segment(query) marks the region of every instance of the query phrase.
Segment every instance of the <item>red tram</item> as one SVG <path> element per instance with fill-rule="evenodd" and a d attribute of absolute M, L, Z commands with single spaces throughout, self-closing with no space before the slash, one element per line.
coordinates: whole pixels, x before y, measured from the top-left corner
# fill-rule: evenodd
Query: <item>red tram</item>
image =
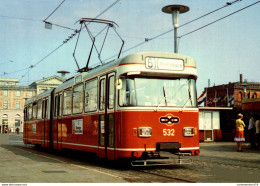
<path fill-rule="evenodd" d="M 35 144 L 47 148 L 60 150 L 65 148 L 96 153 L 98 157 L 114 160 L 122 158 L 141 159 L 145 159 L 149 158 L 149 154 L 158 154 L 162 151 L 181 152 L 188 152 L 194 155 L 199 155 L 198 112 L 196 90 L 196 82 L 197 74 L 196 63 L 192 58 L 178 54 L 162 52 L 145 52 L 141 53 L 134 53 L 123 58 L 114 60 L 101 66 L 99 66 L 87 72 L 83 72 L 69 79 L 57 88 L 49 90 L 26 101 L 24 112 L 25 117 L 24 126 L 24 144 Z"/>

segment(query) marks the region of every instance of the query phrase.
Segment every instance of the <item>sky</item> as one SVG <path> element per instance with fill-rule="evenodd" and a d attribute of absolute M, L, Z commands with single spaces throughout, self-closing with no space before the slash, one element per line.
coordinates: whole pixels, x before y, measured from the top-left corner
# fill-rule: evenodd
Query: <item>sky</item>
<path fill-rule="evenodd" d="M 125 42 L 121 57 L 137 52 L 153 51 L 174 52 L 174 32 L 164 33 L 173 29 L 171 15 L 162 12 L 162 7 L 172 4 L 180 4 L 188 6 L 191 10 L 180 15 L 180 28 L 178 28 L 178 36 L 183 36 L 178 41 L 178 53 L 192 57 L 196 60 L 198 73 L 197 90 L 199 96 L 207 85 L 210 78 L 210 86 L 225 84 L 239 81 L 239 74 L 243 74 L 244 80 L 256 82 L 260 82 L 259 64 L 260 60 L 260 21 L 259 3 L 236 13 L 235 12 L 241 9 L 259 1 L 253 0 L 172 0 L 67 0 L 15 0 L 0 0 L 0 78 L 17 78 L 20 85 L 28 85 L 35 81 L 58 74 L 57 71 L 64 70 L 71 72 L 66 77 L 74 76 L 78 68 L 73 57 L 74 49 L 77 62 L 81 68 L 85 66 L 92 43 L 86 29 L 82 31 L 76 48 L 77 35 L 63 44 L 66 39 L 74 33 L 73 29 L 81 29 L 78 21 L 82 18 L 94 18 L 99 15 L 98 19 L 103 19 L 115 22 L 116 32 L 110 27 L 101 55 L 103 61 L 111 60 L 117 56 L 122 43 L 116 31 Z M 90 23 L 88 27 L 94 36 L 98 34 L 106 26 L 102 24 Z M 222 9 L 182 27 L 181 25 L 222 7 Z M 96 39 L 97 48 L 101 48 L 106 29 Z M 51 29 L 46 29 L 43 21 L 47 18 L 48 22 L 69 28 L 68 29 L 53 25 Z M 89 65 L 94 66 L 100 64 L 95 51 Z M 204 28 L 185 36 L 184 35 L 219 19 L 221 20 Z M 227 2 L 235 2 L 228 6 L 224 7 Z M 51 15 L 50 15 L 59 5 L 61 6 Z M 145 43 L 145 38 L 151 39 Z M 224 17 L 232 13 L 234 14 L 225 18 Z"/>

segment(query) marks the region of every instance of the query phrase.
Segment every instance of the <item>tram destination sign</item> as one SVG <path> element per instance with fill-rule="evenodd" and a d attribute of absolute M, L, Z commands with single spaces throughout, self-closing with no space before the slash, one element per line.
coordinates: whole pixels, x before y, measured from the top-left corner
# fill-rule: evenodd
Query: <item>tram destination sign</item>
<path fill-rule="evenodd" d="M 150 69 L 163 70 L 183 71 L 184 69 L 184 61 L 181 59 L 163 58 L 150 57 L 146 57 L 146 61 L 145 62 L 146 68 Z"/>

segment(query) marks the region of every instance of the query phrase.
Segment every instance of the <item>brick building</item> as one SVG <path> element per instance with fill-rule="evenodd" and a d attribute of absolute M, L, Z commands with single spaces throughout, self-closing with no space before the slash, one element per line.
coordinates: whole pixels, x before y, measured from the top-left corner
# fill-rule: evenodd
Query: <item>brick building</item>
<path fill-rule="evenodd" d="M 207 92 L 207 99 L 205 103 L 204 102 L 205 106 L 212 107 L 229 107 L 242 108 L 242 104 L 243 100 L 248 99 L 256 98 L 260 98 L 260 83 L 243 81 L 242 76 L 241 74 L 240 79 L 240 81 L 211 87 L 205 88 Z"/>
<path fill-rule="evenodd" d="M 215 134 L 215 129 L 220 129 L 216 131 L 222 136 L 219 140 L 229 141 L 233 141 L 233 130 L 235 126 L 235 121 L 238 113 L 242 113 L 244 116 L 244 121 L 248 126 L 248 122 L 252 110 L 260 110 L 260 82 L 249 82 L 245 80 L 243 82 L 243 77 L 241 73 L 240 77 L 240 81 L 226 84 L 209 87 L 205 88 L 206 94 L 206 101 L 204 102 L 204 106 L 200 110 L 201 118 L 203 119 L 202 111 L 207 113 L 207 118 L 200 122 L 200 133 L 204 134 L 201 135 L 201 139 L 205 138 L 205 125 L 207 126 L 206 131 L 210 128 L 212 132 L 208 132 L 208 134 L 212 134 L 213 137 L 220 136 Z M 210 118 L 214 119 L 214 113 L 210 115 L 209 111 L 213 109 L 217 110 L 219 110 L 219 122 L 214 129 L 214 121 L 210 121 L 208 118 Z M 248 139 L 247 131 L 245 131 L 246 138 Z"/>
<path fill-rule="evenodd" d="M 0 78 L 0 133 L 11 132 L 15 132 L 18 127 L 19 131 L 23 132 L 23 120 L 24 116 L 23 112 L 25 100 L 31 97 L 41 93 L 51 88 L 56 87 L 63 83 L 62 78 L 56 76 L 52 76 L 35 82 L 28 86 L 18 86 L 18 79 Z"/>

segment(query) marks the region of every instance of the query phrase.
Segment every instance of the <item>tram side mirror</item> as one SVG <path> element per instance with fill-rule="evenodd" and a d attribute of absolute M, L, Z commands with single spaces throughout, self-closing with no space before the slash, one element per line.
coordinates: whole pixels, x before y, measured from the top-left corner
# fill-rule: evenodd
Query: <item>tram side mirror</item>
<path fill-rule="evenodd" d="M 116 89 L 121 90 L 123 85 L 122 79 L 117 79 L 116 82 Z"/>

